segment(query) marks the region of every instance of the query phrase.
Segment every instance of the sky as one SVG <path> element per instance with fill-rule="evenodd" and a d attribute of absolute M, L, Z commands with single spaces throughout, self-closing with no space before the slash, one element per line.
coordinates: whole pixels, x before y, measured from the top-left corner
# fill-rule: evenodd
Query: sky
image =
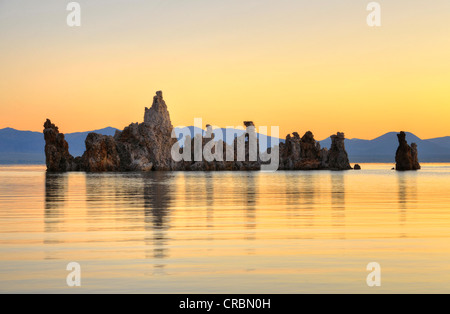
<path fill-rule="evenodd" d="M 349 138 L 372 139 L 387 132 L 405 130 L 424 138 L 450 136 L 450 0 L 419 1 L 415 0 L 378 1 L 381 6 L 381 27 L 369 27 L 366 22 L 368 0 L 318 0 L 312 1 L 290 0 L 126 0 L 92 0 L 78 1 L 81 7 L 81 27 L 69 27 L 66 22 L 68 1 L 54 0 L 0 0 L 0 128 L 11 127 L 22 130 L 42 131 L 45 119 L 49 118 L 65 133 L 98 129 L 108 126 L 123 128 L 133 122 L 143 122 L 144 107 L 149 107 L 156 90 L 163 90 L 174 127 L 194 125 L 194 118 L 202 118 L 203 123 L 222 127 L 242 125 L 243 120 L 252 120 L 258 126 L 279 126 L 281 138 L 295 131 L 302 134 L 310 129 L 319 141 L 340 130 Z"/>

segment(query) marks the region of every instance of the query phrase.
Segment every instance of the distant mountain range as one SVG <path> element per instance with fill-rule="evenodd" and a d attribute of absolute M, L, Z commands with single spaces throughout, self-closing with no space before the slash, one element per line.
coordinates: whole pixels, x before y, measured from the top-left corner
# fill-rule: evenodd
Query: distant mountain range
<path fill-rule="evenodd" d="M 10 128 L 0 129 L 0 164 L 45 164 L 45 158 L 44 148 L 45 144 L 43 134 L 39 132 L 21 131 Z M 376 162 L 394 162 L 395 154 L 398 144 L 396 132 L 390 132 L 372 140 L 352 139 L 345 139 L 346 148 L 351 163 Z M 423 140 L 411 133 L 407 133 L 407 139 L 408 143 L 416 142 L 419 150 L 419 161 L 424 162 L 450 162 L 450 136 Z M 81 156 L 85 149 L 84 140 L 89 133 L 93 132 L 105 135 L 114 135 L 117 129 L 109 127 L 103 129 L 85 132 L 69 133 L 65 134 L 65 138 L 69 144 L 69 151 L 74 156 Z M 269 147 L 285 140 L 259 134 L 260 146 L 262 151 Z M 180 139 L 183 134 L 190 133 L 192 137 L 195 134 L 204 134 L 204 130 L 193 127 L 188 127 L 184 129 L 176 128 L 175 130 Z M 231 131 L 237 134 L 230 138 L 223 138 L 227 143 L 231 143 L 234 139 L 234 137 L 243 134 L 244 130 L 232 129 Z M 330 148 L 332 139 L 328 138 L 320 142 L 322 147 Z M 217 129 L 214 132 L 217 139 L 221 130 L 225 133 L 224 129 Z M 179 141 L 183 144 L 183 139 Z"/>
<path fill-rule="evenodd" d="M 346 150 L 352 163 L 357 162 L 395 162 L 395 153 L 398 146 L 397 132 L 390 132 L 372 140 L 352 139 L 346 139 L 345 142 Z M 419 162 L 450 162 L 450 136 L 423 140 L 411 133 L 406 132 L 406 139 L 409 144 L 414 143 L 418 144 L 419 158 Z M 329 138 L 321 141 L 321 147 L 330 147 L 331 143 L 331 139 Z"/>
<path fill-rule="evenodd" d="M 45 164 L 45 150 L 44 152 L 45 143 L 43 133 L 39 132 L 21 131 L 10 128 L 0 129 L 0 164 Z M 88 134 L 93 132 L 105 135 L 114 135 L 116 128 L 108 127 L 103 129 L 91 131 L 64 134 L 69 146 L 69 151 L 74 156 L 81 156 L 85 150 L 85 146 L 84 142 Z"/>

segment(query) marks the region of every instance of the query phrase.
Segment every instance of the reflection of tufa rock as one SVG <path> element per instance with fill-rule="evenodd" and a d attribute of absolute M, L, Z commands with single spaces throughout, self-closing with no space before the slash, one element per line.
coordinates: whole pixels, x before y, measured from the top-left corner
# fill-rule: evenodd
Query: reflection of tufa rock
<path fill-rule="evenodd" d="M 306 170 L 329 169 L 340 170 L 351 169 L 344 145 L 344 134 L 340 133 L 332 136 L 332 145 L 330 151 L 326 148 L 321 149 L 320 144 L 314 138 L 313 134 L 309 130 L 301 139 L 297 131 L 286 137 L 286 142 L 261 153 L 255 125 L 252 121 L 243 121 L 246 128 L 245 133 L 235 138 L 231 147 L 221 139 L 215 139 L 212 127 L 208 125 L 204 136 L 186 137 L 184 143 L 192 144 L 190 149 L 186 147 L 178 148 L 179 152 L 191 157 L 191 161 L 183 160 L 179 162 L 173 161 L 171 151 L 178 143 L 177 139 L 171 137 L 173 128 L 168 110 L 161 91 L 157 91 L 150 108 L 145 108 L 144 123 L 131 123 L 122 131 L 117 131 L 114 137 L 90 133 L 85 140 L 86 150 L 82 157 L 73 158 L 69 153 L 68 146 L 63 134 L 59 132 L 57 127 L 48 120 L 44 123 L 45 148 L 48 171 L 79 171 L 96 172 L 119 171 L 168 171 L 172 170 L 187 171 L 260 170 L 262 165 L 268 165 L 267 157 L 273 152 L 279 153 L 280 161 L 279 170 Z M 241 153 L 237 151 L 237 147 L 242 147 Z M 417 149 L 415 155 L 417 160 Z"/>
<path fill-rule="evenodd" d="M 411 144 L 411 146 L 408 145 L 406 139 L 406 133 L 402 131 L 397 135 L 399 143 L 399 147 L 397 149 L 395 158 L 396 162 L 396 166 L 395 169 L 399 171 L 416 170 L 421 169 L 418 159 L 418 154 L 417 145 L 414 143 Z"/>

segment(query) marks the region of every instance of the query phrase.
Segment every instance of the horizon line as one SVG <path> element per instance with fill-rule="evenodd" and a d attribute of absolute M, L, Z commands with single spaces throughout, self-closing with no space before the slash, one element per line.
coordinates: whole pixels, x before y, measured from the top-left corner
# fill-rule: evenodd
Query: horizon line
<path fill-rule="evenodd" d="M 119 130 L 119 131 L 123 130 L 116 127 L 111 126 L 107 126 L 107 127 L 91 130 L 71 132 L 66 133 L 62 132 L 63 134 L 67 134 L 88 133 L 86 132 L 93 133 L 91 132 L 107 129 L 109 128 Z M 390 131 L 384 133 L 379 136 L 375 137 L 371 139 L 365 139 L 353 137 L 351 138 L 346 138 L 344 139 L 351 140 L 362 140 L 369 141 L 374 140 L 383 136 L 390 133 L 399 133 L 402 131 Z M 411 132 L 407 131 L 403 131 L 406 133 L 412 134 L 413 135 L 421 140 L 429 140 L 450 137 L 450 135 L 445 136 L 441 136 L 424 139 Z M 22 132 L 43 133 L 38 131 L 25 130 L 21 130 L 11 127 L 5 127 L 0 129 L 0 131 L 7 129 L 10 129 L 16 131 Z M 179 127 L 175 126 L 174 129 L 176 129 L 193 127 L 195 128 L 196 127 L 192 125 L 190 126 Z M 317 140 L 320 142 L 328 139 L 332 136 L 331 135 L 321 140 Z M 228 129 L 225 127 L 218 127 L 220 128 L 216 128 L 213 130 L 222 129 Z M 261 134 L 269 137 L 273 137 L 274 136 L 263 134 Z M 283 140 L 286 138 L 279 137 L 279 139 Z M 261 133 L 256 132 L 260 135 Z M 291 132 L 287 135 L 292 134 Z M 205 131 L 205 129 L 201 130 Z M 313 134 L 315 133 L 311 131 Z"/>

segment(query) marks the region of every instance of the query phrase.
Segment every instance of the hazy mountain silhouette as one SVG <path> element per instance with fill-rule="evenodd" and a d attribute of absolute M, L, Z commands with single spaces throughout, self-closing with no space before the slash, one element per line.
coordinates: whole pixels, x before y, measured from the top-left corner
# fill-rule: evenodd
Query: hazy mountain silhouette
<path fill-rule="evenodd" d="M 435 138 L 434 138 L 426 140 L 432 142 L 441 146 L 448 147 L 450 147 L 450 136 L 445 137 Z"/>
<path fill-rule="evenodd" d="M 44 148 L 45 144 L 43 134 L 39 132 L 21 131 L 10 128 L 0 129 L 0 164 L 41 164 L 45 163 L 45 159 Z M 394 162 L 395 152 L 398 146 L 397 136 L 397 132 L 390 132 L 372 140 L 352 139 L 346 139 L 345 142 L 347 152 L 352 163 L 373 162 Z M 413 142 L 417 143 L 419 152 L 419 162 L 450 162 L 450 136 L 423 140 L 411 133 L 407 133 L 407 140 L 410 145 Z M 91 131 L 71 133 L 64 134 L 69 145 L 70 153 L 74 156 L 78 156 L 82 155 L 85 149 L 85 142 L 86 137 L 89 133 L 93 132 L 105 135 L 113 135 L 117 129 L 110 127 L 102 129 Z M 264 135 L 258 134 L 261 151 L 280 142 L 284 142 L 284 139 L 279 139 Z M 224 140 L 230 145 L 233 141 L 235 136 L 239 136 L 243 134 L 245 130 L 233 129 L 231 130 L 237 134 L 230 138 L 226 138 L 225 129 L 218 129 L 214 130 L 216 140 L 222 130 L 225 136 Z M 203 134 L 205 130 L 191 126 L 185 128 L 186 132 L 190 133 L 192 137 L 196 134 Z M 322 147 L 330 148 L 332 139 L 328 138 L 320 142 Z M 181 136 L 183 129 L 179 128 L 175 128 L 176 135 Z M 179 141 L 183 144 L 183 138 Z"/>
<path fill-rule="evenodd" d="M 398 146 L 397 132 L 390 132 L 372 140 L 350 139 L 345 139 L 345 146 L 351 162 L 395 162 L 395 152 Z M 406 135 L 406 139 L 409 144 L 414 143 L 418 144 L 419 157 L 419 161 L 424 162 L 450 162 L 450 137 L 423 140 L 411 133 L 407 132 Z M 323 147 L 330 147 L 332 139 L 328 138 L 320 142 Z"/>
<path fill-rule="evenodd" d="M 44 151 L 45 143 L 43 134 L 40 132 L 22 131 L 10 128 L 0 129 L 0 164 L 40 164 L 45 163 L 45 153 Z M 93 131 L 70 133 L 64 135 L 69 145 L 70 153 L 75 156 L 81 156 L 85 150 L 85 146 L 84 141 L 89 133 L 93 132 L 105 135 L 114 135 L 116 128 L 108 127 L 103 129 Z"/>

